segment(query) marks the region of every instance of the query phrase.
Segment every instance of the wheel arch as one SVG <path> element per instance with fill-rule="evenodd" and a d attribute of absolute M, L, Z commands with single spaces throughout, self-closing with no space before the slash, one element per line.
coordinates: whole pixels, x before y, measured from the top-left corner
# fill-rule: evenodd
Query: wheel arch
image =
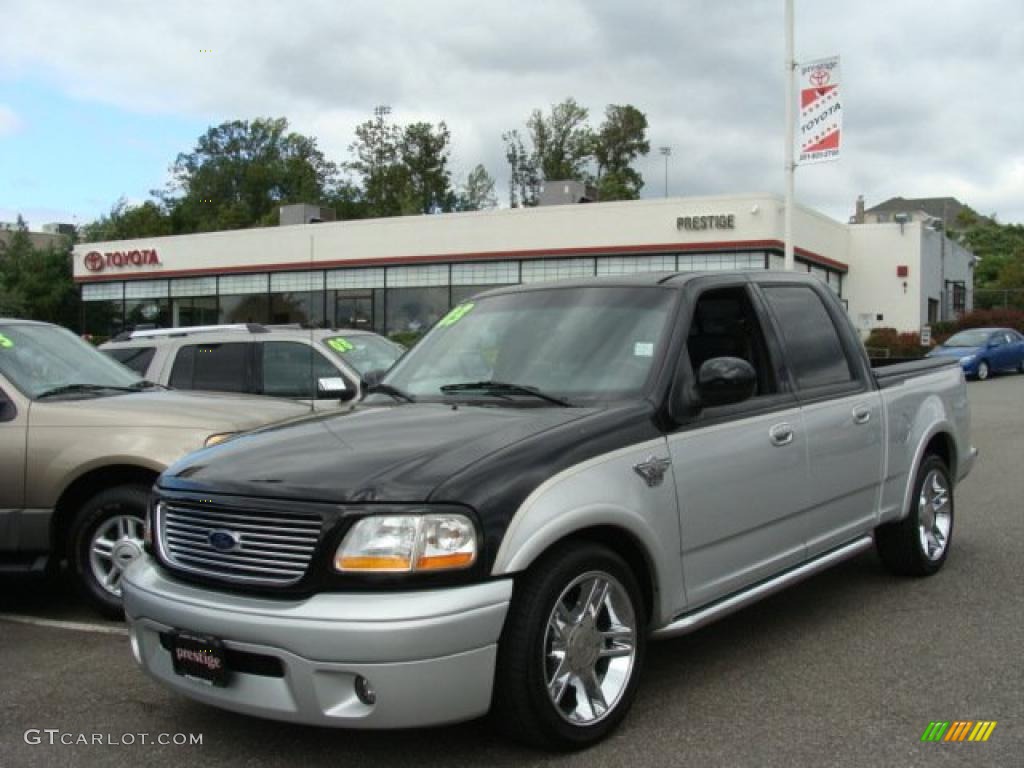
<path fill-rule="evenodd" d="M 54 508 L 54 513 L 51 525 L 51 551 L 57 560 L 67 556 L 67 541 L 76 515 L 86 501 L 105 489 L 123 485 L 152 485 L 160 473 L 158 469 L 138 464 L 116 463 L 92 468 L 75 478 L 62 492 Z"/>
<path fill-rule="evenodd" d="M 526 571 L 548 552 L 573 541 L 590 542 L 601 544 L 622 557 L 635 575 L 643 595 L 645 612 L 651 626 L 657 626 L 665 612 L 660 603 L 659 577 L 661 570 L 655 556 L 649 532 L 639 532 L 634 526 L 622 525 L 622 515 L 617 515 L 612 519 L 601 519 L 577 520 L 575 524 L 566 524 L 564 517 L 561 523 L 540 531 L 523 544 L 509 561 L 503 566 L 496 565 L 494 573 L 512 574 Z"/>
<path fill-rule="evenodd" d="M 952 426 L 944 421 L 934 425 L 919 442 L 908 478 L 907 486 L 901 511 L 900 519 L 905 518 L 909 511 L 917 476 L 921 466 L 927 456 L 935 454 L 943 459 L 950 473 L 950 479 L 953 485 L 956 485 L 958 454 Z"/>

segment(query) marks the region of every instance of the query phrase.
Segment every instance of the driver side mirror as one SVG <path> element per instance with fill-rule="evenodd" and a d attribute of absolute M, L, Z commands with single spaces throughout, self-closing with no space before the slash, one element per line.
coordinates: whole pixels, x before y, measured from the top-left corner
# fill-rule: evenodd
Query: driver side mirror
<path fill-rule="evenodd" d="M 755 370 L 747 361 L 734 357 L 717 357 L 704 362 L 698 371 L 696 389 L 701 407 L 714 407 L 734 404 L 742 402 L 753 396 L 757 387 L 757 376 Z"/>
<path fill-rule="evenodd" d="M 17 411 L 15 404 L 0 390 L 0 423 L 11 421 L 15 418 Z"/>

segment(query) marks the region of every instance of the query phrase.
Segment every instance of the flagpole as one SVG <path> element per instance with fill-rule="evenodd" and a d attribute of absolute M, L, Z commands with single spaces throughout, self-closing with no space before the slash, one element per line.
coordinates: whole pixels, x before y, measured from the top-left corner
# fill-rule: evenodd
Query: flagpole
<path fill-rule="evenodd" d="M 793 74 L 796 67 L 794 48 L 794 0 L 785 0 L 785 43 L 786 47 L 785 62 L 785 194 L 784 221 L 784 269 L 791 272 L 794 268 L 793 220 L 793 210 L 795 194 L 795 173 L 794 146 L 795 136 L 794 85 Z"/>

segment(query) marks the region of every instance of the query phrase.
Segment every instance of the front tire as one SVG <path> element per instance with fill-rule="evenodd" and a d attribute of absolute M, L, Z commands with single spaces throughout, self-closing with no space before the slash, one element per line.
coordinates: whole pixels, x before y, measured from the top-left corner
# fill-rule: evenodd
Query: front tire
<path fill-rule="evenodd" d="M 149 500 L 149 488 L 142 485 L 124 485 L 107 489 L 95 495 L 84 504 L 75 521 L 71 533 L 69 560 L 80 592 L 97 611 L 110 618 L 124 618 L 121 596 L 121 578 L 125 569 L 143 552 L 143 528 Z"/>
<path fill-rule="evenodd" d="M 633 571 L 619 555 L 599 544 L 576 541 L 547 553 L 518 582 L 499 645 L 492 716 L 508 735 L 533 746 L 566 750 L 583 749 L 600 741 L 622 722 L 634 699 L 646 647 L 647 620 L 641 591 Z"/>
<path fill-rule="evenodd" d="M 987 361 L 982 361 L 978 364 L 976 378 L 980 381 L 986 381 L 990 376 L 990 367 Z"/>
<path fill-rule="evenodd" d="M 895 574 L 907 576 L 929 576 L 939 571 L 948 556 L 952 538 L 954 517 L 953 486 L 949 470 L 943 460 L 935 454 L 929 454 L 923 461 L 917 473 L 910 511 L 905 519 L 880 526 L 875 531 L 876 548 L 885 566 Z"/>

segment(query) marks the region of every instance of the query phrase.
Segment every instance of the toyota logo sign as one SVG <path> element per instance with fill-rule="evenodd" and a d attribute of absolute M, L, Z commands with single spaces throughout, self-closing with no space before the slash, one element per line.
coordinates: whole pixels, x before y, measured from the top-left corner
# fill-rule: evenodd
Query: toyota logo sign
<path fill-rule="evenodd" d="M 101 271 L 104 266 L 104 262 L 103 255 L 97 251 L 91 251 L 86 254 L 84 258 L 84 264 L 87 269 L 91 271 Z"/>
<path fill-rule="evenodd" d="M 130 268 L 135 267 L 158 266 L 162 264 L 155 249 L 143 249 L 139 250 L 105 252 L 91 251 L 85 254 L 83 261 L 84 265 L 89 271 L 96 272 L 111 268 Z"/>

